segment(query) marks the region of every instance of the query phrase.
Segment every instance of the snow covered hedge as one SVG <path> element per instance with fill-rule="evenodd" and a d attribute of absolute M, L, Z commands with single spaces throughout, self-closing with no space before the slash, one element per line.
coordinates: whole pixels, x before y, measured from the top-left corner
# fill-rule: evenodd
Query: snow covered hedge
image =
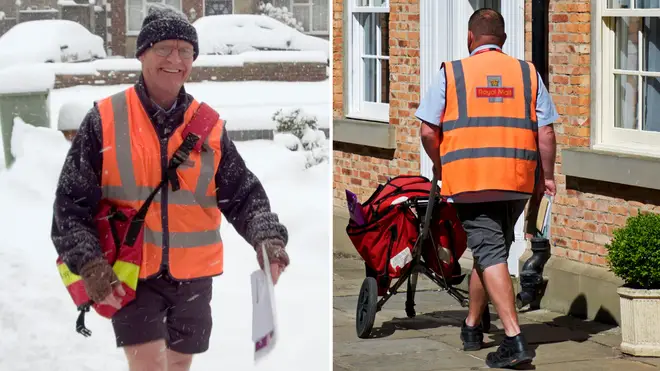
<path fill-rule="evenodd" d="M 306 167 L 309 168 L 324 162 L 329 162 L 329 144 L 324 132 L 318 129 L 318 121 L 316 117 L 304 114 L 301 109 L 296 109 L 285 113 L 280 109 L 274 114 L 272 118 L 277 124 L 275 131 L 274 140 L 292 151 L 303 151 L 307 159 Z"/>
<path fill-rule="evenodd" d="M 293 13 L 288 10 L 287 7 L 277 7 L 270 3 L 264 3 L 262 0 L 259 4 L 258 10 L 261 14 L 266 15 L 275 19 L 301 32 L 304 32 L 304 29 L 301 22 L 300 22 L 294 17 Z"/>

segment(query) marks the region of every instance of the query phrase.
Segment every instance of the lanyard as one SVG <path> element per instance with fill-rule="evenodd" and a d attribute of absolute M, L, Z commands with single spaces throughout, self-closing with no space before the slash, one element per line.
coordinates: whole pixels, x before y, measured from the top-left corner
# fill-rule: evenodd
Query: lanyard
<path fill-rule="evenodd" d="M 501 53 L 503 52 L 500 49 L 496 48 L 492 47 L 494 48 L 489 48 L 480 50 L 474 53 L 472 56 L 477 56 L 475 55 L 481 54 L 486 52 L 495 51 Z"/>

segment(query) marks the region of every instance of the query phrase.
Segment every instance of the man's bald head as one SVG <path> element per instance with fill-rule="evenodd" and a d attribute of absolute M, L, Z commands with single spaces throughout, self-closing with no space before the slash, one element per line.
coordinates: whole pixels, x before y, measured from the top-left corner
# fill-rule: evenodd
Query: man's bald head
<path fill-rule="evenodd" d="M 473 38 L 472 43 L 481 45 L 493 43 L 502 46 L 506 39 L 505 26 L 504 19 L 501 14 L 493 9 L 487 8 L 482 8 L 473 13 L 469 20 L 468 29 L 472 34 Z"/>

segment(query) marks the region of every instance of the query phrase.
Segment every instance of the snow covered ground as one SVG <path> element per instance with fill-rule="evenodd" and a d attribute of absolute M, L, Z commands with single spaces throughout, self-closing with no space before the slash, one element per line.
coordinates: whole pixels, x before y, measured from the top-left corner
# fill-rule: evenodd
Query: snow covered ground
<path fill-rule="evenodd" d="M 194 360 L 192 370 L 329 370 L 331 362 L 330 348 L 331 324 L 331 287 L 329 235 L 330 201 L 330 167 L 327 162 L 305 170 L 305 156 L 300 152 L 293 152 L 272 141 L 237 142 L 237 146 L 249 166 L 262 181 L 271 199 L 272 206 L 290 230 L 289 252 L 292 263 L 275 288 L 279 333 L 279 340 L 273 352 L 257 366 L 253 364 L 251 333 L 251 300 L 250 273 L 258 267 L 254 253 L 249 245 L 225 221 L 222 230 L 225 247 L 225 274 L 215 279 L 213 299 L 214 327 L 209 351 Z M 12 168 L 0 172 L 0 275 L 0 369 L 17 371 L 28 370 L 79 370 L 83 371 L 126 370 L 123 352 L 116 348 L 110 322 L 93 313 L 88 314 L 87 325 L 93 332 L 92 338 L 85 338 L 75 332 L 76 310 L 59 278 L 55 264 L 56 254 L 49 237 L 55 185 L 68 145 L 60 133 L 52 129 L 38 128 L 19 124 L 15 129 L 14 148 L 18 158 Z M 54 101 L 61 101 L 66 96 L 90 100 L 120 89 L 120 87 L 71 88 L 53 94 Z M 213 95 L 208 84 L 191 85 L 192 94 L 206 95 L 217 108 L 234 94 L 245 94 L 249 88 L 219 89 Z M 327 99 L 320 87 L 309 86 L 309 93 L 317 89 L 317 100 Z M 282 97 L 281 104 L 287 104 L 286 93 L 281 92 L 274 97 Z"/>

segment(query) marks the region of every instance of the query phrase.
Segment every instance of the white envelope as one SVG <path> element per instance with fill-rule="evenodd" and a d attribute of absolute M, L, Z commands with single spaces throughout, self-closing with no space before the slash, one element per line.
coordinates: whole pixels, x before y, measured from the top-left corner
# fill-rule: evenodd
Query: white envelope
<path fill-rule="evenodd" d="M 251 274 L 253 312 L 252 333 L 252 339 L 255 345 L 255 350 L 254 357 L 255 363 L 263 358 L 272 351 L 276 343 L 276 321 L 273 284 L 270 269 L 270 264 L 264 246 L 261 246 L 264 259 L 264 270 L 258 269 Z"/>

